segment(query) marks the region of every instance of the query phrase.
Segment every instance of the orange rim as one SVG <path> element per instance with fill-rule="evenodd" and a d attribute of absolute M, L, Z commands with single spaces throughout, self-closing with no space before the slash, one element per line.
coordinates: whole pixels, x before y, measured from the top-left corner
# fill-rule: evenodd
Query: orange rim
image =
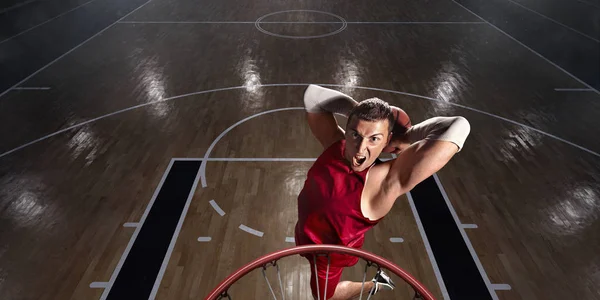
<path fill-rule="evenodd" d="M 214 300 L 229 289 L 232 284 L 250 272 L 267 264 L 285 257 L 301 254 L 314 254 L 337 253 L 345 254 L 355 256 L 377 265 L 390 271 L 398 276 L 406 282 L 425 300 L 435 300 L 434 296 L 428 291 L 426 287 L 410 274 L 404 270 L 388 260 L 366 251 L 337 245 L 307 245 L 303 246 L 293 247 L 274 252 L 263 256 L 247 264 L 230 275 L 217 286 L 205 299 L 208 300 Z"/>

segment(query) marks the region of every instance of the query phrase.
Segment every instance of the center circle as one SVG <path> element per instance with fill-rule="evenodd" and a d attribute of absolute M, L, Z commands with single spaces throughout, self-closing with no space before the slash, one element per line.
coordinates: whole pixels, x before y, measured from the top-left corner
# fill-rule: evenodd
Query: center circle
<path fill-rule="evenodd" d="M 304 39 L 319 38 L 334 35 L 346 29 L 347 23 L 345 19 L 338 15 L 327 12 L 312 10 L 286 10 L 284 11 L 280 11 L 267 14 L 259 18 L 255 22 L 255 27 L 260 31 L 266 34 L 278 37 L 296 39 Z M 301 36 L 280 34 L 269 31 L 263 28 L 260 24 L 267 24 L 265 23 L 276 24 L 341 24 L 340 28 L 328 33 L 317 35 L 311 35 Z M 327 16 L 335 18 L 340 21 L 330 22 L 321 22 L 317 21 L 307 22 L 295 21 L 287 22 L 283 21 L 279 22 L 268 22 L 263 19 L 270 17 L 277 15 L 289 13 L 299 13 L 310 13 L 322 16 Z"/>

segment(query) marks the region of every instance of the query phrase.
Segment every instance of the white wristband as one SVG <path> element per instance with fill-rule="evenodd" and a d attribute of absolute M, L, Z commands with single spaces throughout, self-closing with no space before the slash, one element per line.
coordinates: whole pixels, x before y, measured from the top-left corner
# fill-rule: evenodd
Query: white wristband
<path fill-rule="evenodd" d="M 428 119 L 411 127 L 406 133 L 408 140 L 411 144 L 423 139 L 432 140 L 440 140 L 452 142 L 457 145 L 460 151 L 463 147 L 464 143 L 470 132 L 470 123 L 463 117 L 458 116 L 456 117 L 436 117 Z"/>

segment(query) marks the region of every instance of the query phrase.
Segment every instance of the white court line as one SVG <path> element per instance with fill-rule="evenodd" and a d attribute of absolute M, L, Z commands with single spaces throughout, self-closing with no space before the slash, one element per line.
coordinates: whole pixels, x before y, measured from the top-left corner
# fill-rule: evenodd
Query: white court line
<path fill-rule="evenodd" d="M 425 21 L 421 22 L 414 21 L 416 22 L 406 21 L 396 21 L 398 22 L 392 21 L 370 22 L 356 22 L 348 21 L 347 24 L 390 24 L 409 25 L 413 24 L 416 25 L 446 25 L 457 24 L 461 25 L 478 24 L 485 24 L 485 22 L 481 22 L 477 21 L 473 22 L 450 22 L 452 21 L 446 22 L 429 22 Z M 264 23 L 266 22 L 262 22 L 260 23 Z"/>
<path fill-rule="evenodd" d="M 199 21 L 121 21 L 118 23 L 123 24 L 253 24 L 256 22 L 252 21 Z"/>
<path fill-rule="evenodd" d="M 56 16 L 43 22 L 36 25 L 18 33 L 1 41 L 0 40 L 0 44 L 1 44 L 14 38 L 32 30 L 47 23 L 52 21 L 65 15 L 94 1 L 96 0 L 91 0 L 75 7 Z"/>
<path fill-rule="evenodd" d="M 273 162 L 313 162 L 317 160 L 317 158 L 209 158 L 205 161 L 216 162 Z M 204 158 L 174 158 L 177 160 L 204 160 Z M 394 159 L 394 157 L 390 158 L 379 158 L 382 162 L 388 161 Z M 391 155 L 394 156 L 394 154 Z"/>
<path fill-rule="evenodd" d="M 127 222 L 123 224 L 123 227 L 127 227 L 129 228 L 134 227 L 138 227 L 139 225 L 139 223 L 135 222 Z"/>
<path fill-rule="evenodd" d="M 205 173 L 207 161 L 209 160 L 209 156 L 215 146 L 222 137 L 227 133 L 237 126 L 251 119 L 262 115 L 280 111 L 295 110 L 303 110 L 303 107 L 291 107 L 289 108 L 283 108 L 265 111 L 252 115 L 241 120 L 232 125 L 222 132 L 211 144 L 205 153 L 205 156 L 203 157 L 200 169 L 201 175 L 202 187 L 207 187 L 206 178 L 206 173 Z M 568 141 L 535 128 L 517 122 L 512 120 L 489 113 L 476 109 L 453 103 L 453 105 L 467 109 L 479 112 L 486 115 L 492 116 L 499 119 L 507 121 L 507 122 L 522 126 L 551 137 L 590 153 L 600 157 L 600 154 L 588 149 Z M 367 89 L 391 92 L 404 94 L 415 95 L 413 94 L 399 92 L 395 92 L 390 90 L 373 88 L 365 88 Z M 419 96 L 432 101 L 437 101 L 437 99 Z M 320 84 L 324 86 L 333 86 L 326 84 Z M 286 86 L 289 84 L 281 84 Z"/>
<path fill-rule="evenodd" d="M 465 243 L 484 281 L 493 300 L 498 300 L 498 298 L 494 290 L 493 291 L 492 285 L 484 268 L 478 257 L 476 252 L 473 247 L 471 242 L 462 226 L 457 214 L 444 189 L 437 175 L 438 174 L 433 174 L 434 179 L 449 209 L 454 220 L 457 225 Z"/>
<path fill-rule="evenodd" d="M 404 239 L 399 237 L 393 237 L 389 239 L 391 241 L 389 242 L 396 243 L 400 243 L 404 242 Z"/>
<path fill-rule="evenodd" d="M 4 9 L 0 10 L 0 14 L 2 14 L 11 10 L 16 9 L 20 7 L 31 3 L 34 2 L 39 1 L 37 0 L 27 0 L 29 1 L 20 2 L 22 3 L 17 3 L 11 6 Z"/>
<path fill-rule="evenodd" d="M 585 88 L 555 88 L 554 90 L 558 92 L 591 92 L 595 91 L 593 89 Z"/>
<path fill-rule="evenodd" d="M 255 21 L 185 21 L 120 21 L 121 24 L 255 24 Z M 463 25 L 474 24 L 487 24 L 484 22 L 479 21 L 469 22 L 422 22 L 400 21 L 375 21 L 371 22 L 367 21 L 364 22 L 360 21 L 349 21 L 345 24 L 389 24 L 408 25 L 412 24 L 417 25 L 421 24 L 424 25 L 442 25 L 459 24 Z M 260 21 L 261 24 L 342 24 L 345 22 L 337 21 L 328 21 L 330 22 L 322 21 Z"/>
<path fill-rule="evenodd" d="M 510 290 L 513 288 L 510 285 L 506 284 L 492 284 L 492 288 L 495 290 Z"/>
<path fill-rule="evenodd" d="M 587 4 L 594 7 L 599 8 L 600 8 L 600 6 L 596 4 L 586 1 L 582 0 L 576 0 L 576 1 Z"/>
<path fill-rule="evenodd" d="M 200 171 L 198 171 L 195 178 L 184 207 L 173 235 L 167 251 L 164 258 L 150 295 L 148 299 L 151 300 L 155 298 L 162 279 L 166 270 L 169 261 L 181 230 L 184 221 L 190 206 L 192 200 L 198 185 L 200 175 Z"/>
<path fill-rule="evenodd" d="M 286 237 L 285 240 L 285 242 L 291 243 L 295 243 L 295 238 L 293 237 Z"/>
<path fill-rule="evenodd" d="M 140 230 L 144 223 L 153 205 L 164 182 L 172 167 L 175 160 L 171 159 L 168 166 L 163 175 L 158 185 L 139 222 L 139 226 L 137 227 L 129 241 L 127 246 L 120 259 L 112 274 L 107 286 L 102 295 L 100 299 L 105 300 L 116 279 L 138 235 Z"/>
<path fill-rule="evenodd" d="M 94 118 L 82 122 L 46 135 L 0 154 L 0 158 L 29 146 L 57 135 L 85 125 L 93 122 L 136 109 L 162 102 L 170 101 L 186 97 L 214 92 L 227 91 L 248 88 L 245 86 L 238 86 L 234 87 L 230 87 L 207 90 L 195 92 L 164 98 L 160 100 L 147 102 L 119 110 Z M 549 133 L 519 122 L 477 109 L 467 106 L 451 102 L 444 102 L 444 103 L 488 116 L 525 128 L 529 129 L 548 137 L 552 138 L 589 153 L 600 158 L 600 154 L 594 151 Z M 394 94 L 409 96 L 435 102 L 441 102 L 441 100 L 416 94 L 391 90 L 387 89 L 358 86 L 349 87 L 344 85 L 336 84 L 316 84 L 327 87 L 349 88 L 367 90 L 386 92 Z M 283 84 L 266 84 L 258 85 L 258 87 L 303 86 L 308 86 L 310 83 L 285 83 Z"/>
<path fill-rule="evenodd" d="M 597 90 L 582 80 L 567 71 L 555 63 L 548 59 L 510 35 L 491 23 L 487 21 L 472 11 L 456 1 L 457 0 L 452 0 L 453 2 L 462 7 L 469 12 L 500 32 L 512 40 L 516 42 L 536 55 L 552 65 L 582 84 L 591 89 L 596 93 L 600 95 L 600 91 Z"/>
<path fill-rule="evenodd" d="M 52 88 L 48 87 L 14 87 L 13 90 L 49 90 Z"/>
<path fill-rule="evenodd" d="M 127 17 L 141 8 L 152 0 L 148 0 L 148 1 L 144 3 L 138 7 L 108 26 L 90 37 L 76 46 L 72 48 L 66 52 L 50 62 L 41 68 L 29 75 L 14 85 L 1 93 L 0 94 L 0 98 L 11 90 L 20 85 L 34 76 L 40 72 L 44 70 L 59 60 L 77 49 L 92 39 L 101 34 L 116 24 L 120 21 Z"/>
<path fill-rule="evenodd" d="M 242 162 L 311 162 L 316 161 L 316 158 L 207 158 L 207 161 L 214 161 L 235 162 L 237 161 Z"/>
<path fill-rule="evenodd" d="M 198 237 L 197 241 L 198 240 L 200 242 L 208 242 L 212 240 L 212 238 L 210 237 Z"/>
<path fill-rule="evenodd" d="M 476 229 L 479 227 L 475 224 L 460 224 L 460 228 L 461 227 L 464 229 Z"/>
<path fill-rule="evenodd" d="M 581 35 L 598 43 L 600 40 L 597 39 L 593 37 L 583 33 L 577 30 L 559 22 L 534 10 L 527 7 L 521 4 L 511 0 L 507 0 L 507 1 L 516 5 L 537 15 L 549 20 L 554 23 L 559 25 L 576 33 Z"/>
<path fill-rule="evenodd" d="M 107 282 L 93 282 L 88 286 L 91 288 L 101 288 L 105 289 L 107 288 L 109 283 Z"/>
<path fill-rule="evenodd" d="M 263 115 L 267 114 L 281 111 L 296 110 L 304 110 L 304 107 L 290 107 L 286 108 L 283 108 L 265 111 L 252 115 L 241 120 L 232 125 L 221 133 L 211 144 L 207 150 L 203 158 L 200 169 L 202 185 L 202 187 L 207 187 L 206 181 L 206 177 L 205 173 L 206 165 L 208 158 L 214 147 L 223 136 L 237 126 L 253 118 Z"/>
<path fill-rule="evenodd" d="M 196 157 L 173 157 L 174 160 L 179 161 L 198 161 L 202 160 L 202 158 Z"/>
<path fill-rule="evenodd" d="M 433 269 L 435 275 L 442 293 L 443 299 L 450 300 L 450 297 L 448 293 L 440 271 L 434 256 L 429 242 L 427 237 L 419 215 L 410 192 L 407 192 L 406 194 L 412 211 L 414 216 L 427 253 Z"/>
<path fill-rule="evenodd" d="M 263 237 L 264 233 L 262 232 L 249 227 L 243 224 L 241 224 L 238 228 L 246 232 L 254 235 L 259 237 Z"/>
<path fill-rule="evenodd" d="M 225 213 L 220 207 L 214 200 L 210 200 L 209 202 L 210 204 L 220 216 L 224 216 L 225 214 Z"/>

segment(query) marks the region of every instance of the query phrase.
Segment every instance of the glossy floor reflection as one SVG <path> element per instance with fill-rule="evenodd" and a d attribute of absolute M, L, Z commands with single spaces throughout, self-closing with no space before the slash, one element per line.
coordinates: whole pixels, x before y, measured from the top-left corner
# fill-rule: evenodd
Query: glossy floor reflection
<path fill-rule="evenodd" d="M 27 80 L 23 85 L 48 90 L 12 90 L 0 97 L 0 299 L 100 299 L 103 289 L 89 288 L 92 282 L 108 282 L 135 229 L 121 225 L 140 220 L 172 157 L 202 158 L 213 144 L 210 158 L 315 158 L 322 151 L 306 126 L 302 110 L 287 110 L 257 116 L 218 136 L 238 121 L 269 110 L 302 106 L 302 95 L 307 83 L 327 84 L 358 99 L 377 96 L 405 109 L 415 123 L 436 115 L 464 115 L 472 124 L 472 133 L 463 151 L 438 175 L 461 222 L 479 226 L 466 232 L 492 284 L 509 284 L 513 290 L 496 292 L 498 299 L 599 299 L 600 241 L 600 143 L 598 139 L 600 96 L 595 92 L 558 92 L 557 88 L 586 88 L 578 81 L 451 1 L 403 2 L 380 0 L 373 2 L 303 2 L 233 1 L 202 3 L 185 0 L 154 0 Z M 290 246 L 284 239 L 293 234 L 297 196 L 310 161 L 210 161 L 206 168 L 206 187 L 198 186 L 156 295 L 158 299 L 200 299 L 225 276 L 261 254 Z M 366 237 L 365 249 L 393 260 L 425 283 L 440 300 L 444 297 L 408 201 L 403 197 L 387 218 Z M 39 52 L 41 36 L 61 34 L 48 26 L 3 44 L 2 76 L 14 79 L 73 46 L 73 35 L 64 34 L 62 42 L 41 52 L 37 61 L 18 69 L 14 54 Z M 290 297 L 303 300 L 308 292 L 306 266 L 292 258 L 285 279 Z M 233 289 L 258 300 L 269 296 L 259 275 L 247 278 Z M 534 1 L 519 1 L 579 30 L 589 24 Z M 259 31 L 253 22 L 266 14 L 290 10 L 316 10 L 341 16 L 307 12 L 285 12 L 266 17 L 260 27 L 275 35 L 297 37 L 324 35 L 346 27 L 331 36 L 310 39 L 282 38 Z M 87 13 L 116 10 L 119 18 L 143 3 L 115 6 L 107 2 L 92 2 Z M 265 233 L 262 239 L 239 230 L 240 222 Z M 208 201 L 215 200 L 227 214 L 220 216 Z M 101 14 L 89 18 L 103 24 L 110 19 Z M 407 288 L 399 288 L 393 296 L 408 296 Z M 360 267 L 343 275 L 354 280 Z M 65 2 L 55 7 L 70 9 L 76 2 Z M 403 237 L 404 243 L 389 243 L 390 237 Z M 210 242 L 198 242 L 198 237 L 211 237 Z M 0 13 L 0 23 L 9 21 Z M 112 9 L 92 8 L 92 4 Z"/>
<path fill-rule="evenodd" d="M 490 1 L 468 0 L 457 1 L 484 19 L 513 37 L 518 41 L 526 45 L 597 90 L 600 88 L 600 41 L 600 7 L 577 1 L 570 2 L 561 0 L 541 1 L 526 0 L 512 1 L 494 0 Z"/>

